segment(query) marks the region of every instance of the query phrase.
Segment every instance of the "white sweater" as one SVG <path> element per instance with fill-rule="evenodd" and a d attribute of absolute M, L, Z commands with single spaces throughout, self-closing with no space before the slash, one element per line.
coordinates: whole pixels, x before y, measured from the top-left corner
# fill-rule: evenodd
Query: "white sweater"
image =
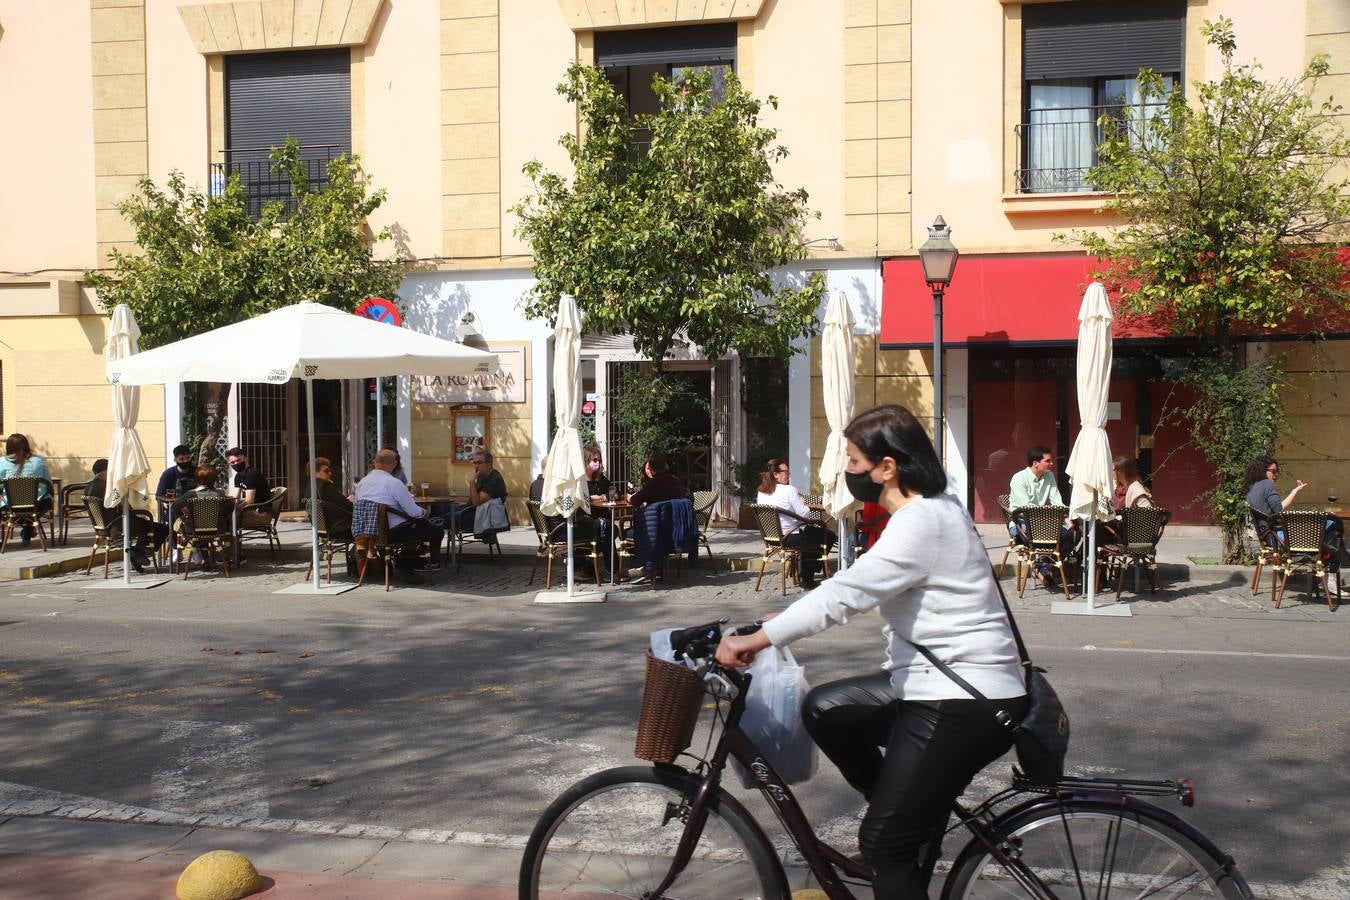
<path fill-rule="evenodd" d="M 882 632 L 889 646 L 885 664 L 898 697 L 915 700 L 969 699 L 968 693 L 925 659 L 902 635 L 925 647 L 990 699 L 1021 697 L 1025 692 L 1017 651 L 985 550 L 966 511 L 953 496 L 945 495 L 932 498 L 915 498 L 892 515 L 877 543 L 851 567 L 826 581 L 763 626 L 772 645 L 783 646 L 849 620 L 852 615 L 878 608 L 885 622 Z"/>

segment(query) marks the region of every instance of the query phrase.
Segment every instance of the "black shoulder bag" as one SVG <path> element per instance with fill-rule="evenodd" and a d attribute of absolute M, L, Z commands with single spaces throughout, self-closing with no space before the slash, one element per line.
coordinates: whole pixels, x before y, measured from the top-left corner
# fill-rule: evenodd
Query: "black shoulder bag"
<path fill-rule="evenodd" d="M 922 645 L 909 641 L 933 665 L 991 711 L 998 723 L 1012 732 L 1021 771 L 1037 784 L 1052 785 L 1062 778 L 1070 735 L 1069 719 L 1056 693 L 1045 676 L 1045 670 L 1034 665 L 1030 659 L 998 577 L 993 575 L 1000 594 L 1025 672 L 1026 691 L 1029 705 L 1025 717 L 1019 722 L 995 706 L 980 692 Z"/>

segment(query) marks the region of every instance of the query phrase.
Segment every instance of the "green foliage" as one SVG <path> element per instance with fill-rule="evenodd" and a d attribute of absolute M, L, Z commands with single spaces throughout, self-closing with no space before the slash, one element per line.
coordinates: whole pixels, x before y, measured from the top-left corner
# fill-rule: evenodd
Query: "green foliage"
<path fill-rule="evenodd" d="M 633 371 L 625 374 L 617 393 L 617 400 L 610 414 L 621 430 L 630 433 L 628 449 L 629 472 L 624 475 L 615 475 L 638 483 L 642 477 L 642 466 L 647 455 L 655 450 L 663 453 L 674 464 L 696 437 L 681 430 L 678 423 L 693 410 L 706 416 L 710 409 L 708 399 L 694 390 L 687 380 L 665 376 L 659 372 L 648 373 Z"/>
<path fill-rule="evenodd" d="M 1318 57 L 1298 79 L 1262 80 L 1258 65 L 1235 64 L 1232 22 L 1223 18 L 1205 25 L 1204 34 L 1222 56 L 1225 71 L 1217 81 L 1196 83 L 1191 98 L 1165 89 L 1161 77 L 1146 69 L 1139 74 L 1140 102 L 1163 107 L 1125 106 L 1122 116 L 1099 119 L 1104 135 L 1097 164 L 1088 175 L 1095 186 L 1114 195 L 1104 209 L 1125 222 L 1107 233 L 1078 235 L 1089 251 L 1102 259 L 1099 277 L 1120 299 L 1120 311 L 1176 334 L 1197 335 L 1222 343 L 1232 340 L 1234 329 L 1265 329 L 1302 315 L 1315 330 L 1344 319 L 1348 309 L 1344 265 L 1330 239 L 1350 221 L 1350 180 L 1337 177 L 1333 168 L 1350 156 L 1350 143 L 1331 117 L 1341 109 L 1329 100 L 1316 105 L 1308 92 L 1328 69 L 1325 57 Z"/>
<path fill-rule="evenodd" d="M 724 94 L 714 99 L 710 72 L 695 70 L 672 82 L 657 77 L 653 84 L 660 111 L 631 118 L 601 69 L 572 65 L 558 91 L 577 105 L 584 136 L 566 134 L 561 139 L 574 169 L 571 181 L 533 161 L 525 166 L 535 191 L 512 209 L 521 219 L 516 232 L 531 244 L 537 283 L 525 300 L 528 315 L 554 319 L 561 294 L 572 294 L 584 315 L 588 331 L 632 334 L 636 348 L 660 369 L 668 351 L 681 336 L 697 343 L 711 359 L 733 349 L 744 355 L 789 357 L 794 342 L 817 333 L 816 311 L 824 286 L 817 276 L 800 285 L 775 283 L 770 270 L 805 256 L 799 230 L 809 215 L 805 190 L 786 191 L 775 180 L 771 166 L 786 156 L 774 130 L 759 125 L 760 102 L 746 92 L 734 76 L 728 76 Z M 651 136 L 647 152 L 634 149 L 639 134 Z"/>
<path fill-rule="evenodd" d="M 1181 381 L 1196 389 L 1195 400 L 1183 406 L 1166 410 L 1160 420 L 1178 414 L 1190 427 L 1193 442 L 1203 453 L 1218 475 L 1217 485 L 1207 496 L 1210 507 L 1227 537 L 1225 555 L 1231 559 L 1240 548 L 1237 541 L 1247 504 L 1242 486 L 1245 467 L 1255 457 L 1272 452 L 1285 426 L 1282 396 L 1289 388 L 1284 382 L 1284 357 L 1275 355 L 1236 366 L 1227 355 L 1215 355 L 1196 360 Z"/>

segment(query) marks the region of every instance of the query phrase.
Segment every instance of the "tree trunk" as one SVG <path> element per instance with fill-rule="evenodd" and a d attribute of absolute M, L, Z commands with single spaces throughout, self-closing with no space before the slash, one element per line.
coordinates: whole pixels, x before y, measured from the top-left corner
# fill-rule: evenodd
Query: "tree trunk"
<path fill-rule="evenodd" d="M 1243 564 L 1243 546 L 1241 528 L 1224 527 L 1221 534 L 1222 548 L 1222 563 L 1227 564 Z"/>
<path fill-rule="evenodd" d="M 198 466 L 209 465 L 216 463 L 217 453 L 216 448 L 226 420 L 227 403 L 231 388 L 231 383 L 206 383 L 204 392 L 205 400 L 204 404 L 206 420 L 205 433 L 201 438 L 198 453 Z"/>

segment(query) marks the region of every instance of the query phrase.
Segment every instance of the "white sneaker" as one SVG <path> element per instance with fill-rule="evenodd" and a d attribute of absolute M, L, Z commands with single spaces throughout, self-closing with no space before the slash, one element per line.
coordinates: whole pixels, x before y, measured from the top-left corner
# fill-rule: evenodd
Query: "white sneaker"
<path fill-rule="evenodd" d="M 1327 573 L 1324 577 L 1324 585 L 1327 596 L 1332 597 L 1337 596 L 1339 588 L 1338 573 Z"/>

